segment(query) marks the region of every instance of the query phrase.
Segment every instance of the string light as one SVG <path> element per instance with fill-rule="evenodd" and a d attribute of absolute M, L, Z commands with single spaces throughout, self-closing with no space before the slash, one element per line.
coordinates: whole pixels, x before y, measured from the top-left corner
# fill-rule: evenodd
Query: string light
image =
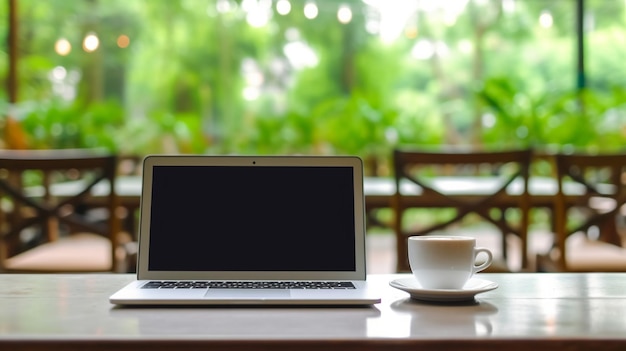
<path fill-rule="evenodd" d="M 307 2 L 304 7 L 304 14 L 307 19 L 315 19 L 318 15 L 319 11 L 317 5 L 313 2 Z"/>
<path fill-rule="evenodd" d="M 129 46 L 130 42 L 130 38 L 126 35 L 123 34 L 119 36 L 118 35 L 117 42 L 118 47 L 122 48 L 126 48 Z"/>
<path fill-rule="evenodd" d="M 279 0 L 276 4 L 276 11 L 281 15 L 286 15 L 290 13 L 291 9 L 291 3 L 287 0 Z"/>
<path fill-rule="evenodd" d="M 543 10 L 545 11 L 542 11 L 539 18 L 539 22 L 542 27 L 547 28 L 548 28 L 552 27 L 553 23 L 553 19 L 552 14 L 547 10 Z"/>
<path fill-rule="evenodd" d="M 340 23 L 345 24 L 349 23 L 352 19 L 352 12 L 349 6 L 345 5 L 341 5 L 338 10 L 337 15 L 337 17 Z"/>
<path fill-rule="evenodd" d="M 87 34 L 83 41 L 83 50 L 87 52 L 93 52 L 98 49 L 99 45 L 99 39 L 96 35 L 95 33 L 90 33 L 88 34 Z"/>
<path fill-rule="evenodd" d="M 70 42 L 66 39 L 64 38 L 60 38 L 62 39 L 58 39 L 55 43 L 55 52 L 59 55 L 63 56 L 67 56 L 71 51 L 71 46 Z"/>

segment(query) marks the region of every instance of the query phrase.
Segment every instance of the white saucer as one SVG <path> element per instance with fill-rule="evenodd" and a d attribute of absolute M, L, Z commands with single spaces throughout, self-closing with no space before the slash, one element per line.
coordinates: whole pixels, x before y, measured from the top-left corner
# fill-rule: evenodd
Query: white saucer
<path fill-rule="evenodd" d="M 423 289 L 414 278 L 403 278 L 390 281 L 390 285 L 395 288 L 408 292 L 413 299 L 428 301 L 445 302 L 449 302 L 473 300 L 476 294 L 496 289 L 498 285 L 497 283 L 486 280 L 475 278 L 470 279 L 462 289 Z"/>

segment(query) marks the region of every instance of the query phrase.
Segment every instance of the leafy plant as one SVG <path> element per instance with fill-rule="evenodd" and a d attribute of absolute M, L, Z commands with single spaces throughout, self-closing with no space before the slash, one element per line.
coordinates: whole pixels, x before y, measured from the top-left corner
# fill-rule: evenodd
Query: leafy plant
<path fill-rule="evenodd" d="M 477 92 L 477 96 L 489 112 L 483 117 L 485 126 L 483 140 L 486 145 L 512 147 L 558 148 L 608 150 L 622 149 L 626 139 L 626 90 L 620 87 L 615 87 L 608 92 L 586 90 L 532 94 L 521 91 L 507 78 L 495 77 L 487 80 Z"/>
<path fill-rule="evenodd" d="M 85 107 L 78 103 L 69 104 L 58 100 L 53 100 L 47 103 L 31 104 L 32 108 L 25 116 L 21 122 L 22 127 L 29 137 L 28 143 L 30 147 L 39 149 L 48 148 L 104 148 L 115 151 L 119 148 L 115 135 L 125 123 L 124 111 L 121 105 L 113 101 L 101 103 L 95 103 Z"/>

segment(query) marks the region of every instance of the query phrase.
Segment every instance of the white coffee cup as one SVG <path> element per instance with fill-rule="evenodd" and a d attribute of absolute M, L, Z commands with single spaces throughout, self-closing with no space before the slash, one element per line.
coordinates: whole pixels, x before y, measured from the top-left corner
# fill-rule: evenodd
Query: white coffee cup
<path fill-rule="evenodd" d="M 476 238 L 461 236 L 413 236 L 408 238 L 408 256 L 412 273 L 423 289 L 461 289 L 474 274 L 485 269 L 491 265 L 494 256 L 491 251 L 482 247 L 476 247 Z M 480 264 L 476 264 L 477 258 L 482 252 L 486 257 L 485 261 Z"/>

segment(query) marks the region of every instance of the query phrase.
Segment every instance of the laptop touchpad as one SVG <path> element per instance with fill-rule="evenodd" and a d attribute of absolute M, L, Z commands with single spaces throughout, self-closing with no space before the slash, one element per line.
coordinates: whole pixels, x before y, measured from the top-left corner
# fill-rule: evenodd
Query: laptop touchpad
<path fill-rule="evenodd" d="M 220 298 L 243 299 L 284 298 L 290 296 L 290 291 L 287 289 L 209 289 L 205 295 L 206 298 Z"/>

